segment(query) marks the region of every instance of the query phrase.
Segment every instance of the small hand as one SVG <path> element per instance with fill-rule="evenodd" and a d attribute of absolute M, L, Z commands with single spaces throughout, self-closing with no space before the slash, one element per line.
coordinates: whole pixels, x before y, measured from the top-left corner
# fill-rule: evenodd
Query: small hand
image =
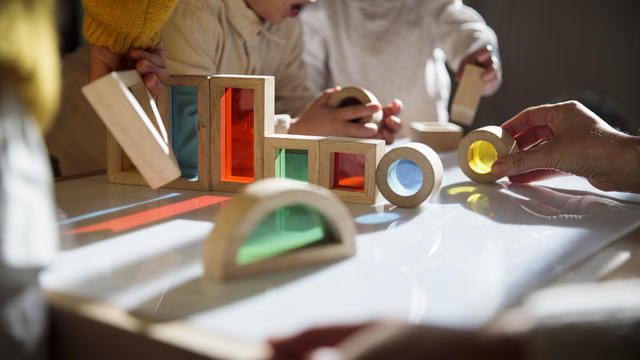
<path fill-rule="evenodd" d="M 460 64 L 456 73 L 456 81 L 460 82 L 466 63 L 479 66 L 485 68 L 486 70 L 482 77 L 483 83 L 482 93 L 485 95 L 490 95 L 496 91 L 501 81 L 502 76 L 499 58 L 494 54 L 491 46 L 486 46 L 486 47 L 476 51 L 466 57 Z"/>
<path fill-rule="evenodd" d="M 327 136 L 342 136 L 364 138 L 368 138 L 375 137 L 378 133 L 378 126 L 373 123 L 352 123 L 351 120 L 374 114 L 381 109 L 380 105 L 374 104 L 365 104 L 348 106 L 340 108 L 332 108 L 328 106 L 328 99 L 341 88 L 337 87 L 335 88 L 326 90 L 315 100 L 310 104 L 300 117 L 292 123 L 289 132 L 293 134 Z"/>
<path fill-rule="evenodd" d="M 394 140 L 395 134 L 401 129 L 402 125 L 401 119 L 397 116 L 403 111 L 403 105 L 402 101 L 398 99 L 394 99 L 390 104 L 382 109 L 383 113 L 383 118 L 381 122 L 381 126 L 378 133 L 374 138 L 384 139 L 387 144 L 392 144 Z"/>

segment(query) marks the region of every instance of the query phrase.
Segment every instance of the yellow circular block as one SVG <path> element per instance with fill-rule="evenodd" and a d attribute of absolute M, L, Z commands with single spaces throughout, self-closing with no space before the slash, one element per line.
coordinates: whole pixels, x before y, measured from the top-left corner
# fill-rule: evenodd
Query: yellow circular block
<path fill-rule="evenodd" d="M 481 183 L 490 183 L 499 179 L 491 171 L 491 167 L 498 157 L 504 156 L 516 150 L 515 141 L 511 135 L 498 126 L 487 126 L 475 130 L 466 135 L 461 141 L 458 150 L 458 162 L 460 167 L 467 177 L 476 182 Z"/>
<path fill-rule="evenodd" d="M 435 151 L 428 146 L 420 143 L 410 143 L 393 149 L 383 156 L 376 169 L 376 182 L 380 192 L 389 202 L 399 207 L 417 207 L 439 190 L 443 180 L 443 165 Z M 400 179 L 397 173 L 397 166 L 402 163 L 410 168 L 415 167 L 403 175 L 412 179 Z M 403 184 L 403 180 L 414 183 L 410 186 Z M 421 175 L 421 181 L 419 181 L 420 176 L 415 175 Z"/>
<path fill-rule="evenodd" d="M 338 108 L 351 105 L 362 104 L 367 104 L 371 103 L 380 105 L 380 103 L 376 97 L 372 93 L 365 89 L 353 86 L 349 86 L 343 88 L 331 96 L 328 101 L 328 107 Z M 381 110 L 373 114 L 362 118 L 351 120 L 355 122 L 364 123 L 372 122 L 378 124 L 382 121 L 383 114 Z"/>

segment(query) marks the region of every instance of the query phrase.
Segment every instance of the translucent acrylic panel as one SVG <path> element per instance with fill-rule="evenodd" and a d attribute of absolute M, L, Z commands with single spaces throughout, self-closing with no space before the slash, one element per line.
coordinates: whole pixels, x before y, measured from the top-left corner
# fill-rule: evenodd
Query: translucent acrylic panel
<path fill-rule="evenodd" d="M 265 218 L 251 233 L 246 241 L 239 250 L 235 260 L 238 265 L 248 264 L 276 256 L 293 250 L 312 245 L 320 245 L 335 242 L 335 237 L 324 218 L 313 208 L 303 205 L 290 205 L 276 210 Z"/>
<path fill-rule="evenodd" d="M 360 192 L 364 192 L 365 174 L 365 155 L 342 153 L 332 153 L 333 167 L 333 171 L 332 188 L 336 189 Z"/>
<path fill-rule="evenodd" d="M 221 180 L 224 181 L 247 183 L 254 182 L 254 89 L 226 88 L 220 101 L 221 113 Z"/>
<path fill-rule="evenodd" d="M 486 174 L 491 172 L 492 165 L 497 159 L 497 152 L 494 146 L 489 142 L 480 140 L 472 143 L 467 152 L 467 158 L 470 168 L 477 173 L 482 174 Z"/>
<path fill-rule="evenodd" d="M 308 151 L 300 149 L 275 149 L 276 154 L 275 157 L 275 178 L 288 178 L 306 182 L 308 182 Z"/>
<path fill-rule="evenodd" d="M 173 150 L 177 160 L 183 178 L 197 179 L 198 173 L 198 161 L 197 110 L 197 105 L 198 95 L 196 86 L 171 86 L 171 118 L 172 140 Z"/>
<path fill-rule="evenodd" d="M 421 169 L 413 161 L 406 159 L 398 159 L 389 168 L 387 175 L 387 181 L 392 191 L 401 196 L 411 196 L 418 192 L 423 182 L 423 177 Z"/>

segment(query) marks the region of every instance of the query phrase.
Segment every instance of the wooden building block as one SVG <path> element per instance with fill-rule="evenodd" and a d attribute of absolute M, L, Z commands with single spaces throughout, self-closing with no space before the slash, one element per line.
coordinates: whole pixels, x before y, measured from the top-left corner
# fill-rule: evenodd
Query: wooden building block
<path fill-rule="evenodd" d="M 319 156 L 320 141 L 325 137 L 283 134 L 265 135 L 264 150 L 264 177 L 269 178 L 273 177 L 280 178 L 290 178 L 313 184 L 318 184 Z"/>
<path fill-rule="evenodd" d="M 143 185 L 147 184 L 154 189 L 166 184 L 180 176 L 180 172 L 169 142 L 167 133 L 153 98 L 146 88 L 137 71 L 113 72 L 83 87 L 82 92 L 106 126 L 112 136 L 107 138 L 107 169 L 109 181 L 117 183 L 133 183 Z M 122 167 L 123 158 L 120 146 L 124 149 L 139 172 L 125 172 Z"/>
<path fill-rule="evenodd" d="M 363 104 L 367 104 L 371 103 L 380 105 L 380 103 L 376 97 L 372 93 L 365 89 L 353 86 L 349 86 L 343 88 L 331 96 L 328 101 L 328 107 L 338 108 L 352 105 Z M 378 124 L 382 121 L 383 115 L 382 110 L 381 110 L 373 114 L 362 118 L 351 120 L 353 122 L 367 123 L 372 122 Z"/>
<path fill-rule="evenodd" d="M 375 204 L 378 199 L 378 192 L 375 182 L 375 173 L 377 165 L 384 154 L 385 146 L 384 140 L 362 139 L 334 137 L 328 137 L 320 141 L 319 175 L 318 184 L 330 189 L 344 202 L 366 204 Z"/>
<path fill-rule="evenodd" d="M 376 183 L 382 195 L 391 203 L 399 207 L 417 207 L 440 189 L 443 179 L 443 165 L 435 151 L 428 146 L 420 143 L 410 143 L 394 148 L 385 154 L 378 165 L 376 172 Z"/>
<path fill-rule="evenodd" d="M 264 136 L 274 134 L 274 78 L 270 76 L 216 75 L 212 77 L 211 97 L 212 127 L 211 145 L 212 161 L 211 176 L 212 190 L 238 192 L 247 184 L 263 178 L 264 174 Z"/>
<path fill-rule="evenodd" d="M 475 115 L 482 93 L 482 87 L 483 85 L 482 76 L 486 70 L 484 68 L 469 64 L 466 64 L 462 77 L 453 99 L 450 111 L 450 119 L 462 125 L 470 126 L 473 122 Z"/>
<path fill-rule="evenodd" d="M 458 162 L 460 167 L 467 177 L 476 182 L 481 183 L 490 183 L 499 179 L 491 172 L 491 167 L 498 157 L 504 156 L 513 152 L 517 151 L 516 143 L 511 135 L 498 126 L 487 126 L 475 130 L 466 135 L 462 140 L 458 149 Z"/>
<path fill-rule="evenodd" d="M 463 133 L 463 129 L 459 126 L 453 123 L 423 122 L 412 122 L 410 125 L 410 137 L 412 141 L 421 143 L 427 145 L 437 152 L 440 152 L 456 150 L 462 138 Z"/>
<path fill-rule="evenodd" d="M 222 280 L 288 269 L 296 267 L 341 259 L 351 256 L 355 253 L 355 227 L 348 209 L 329 191 L 316 185 L 308 184 L 289 179 L 265 179 L 245 187 L 243 191 L 232 199 L 215 220 L 215 227 L 203 244 L 202 259 L 206 275 L 215 280 Z"/>

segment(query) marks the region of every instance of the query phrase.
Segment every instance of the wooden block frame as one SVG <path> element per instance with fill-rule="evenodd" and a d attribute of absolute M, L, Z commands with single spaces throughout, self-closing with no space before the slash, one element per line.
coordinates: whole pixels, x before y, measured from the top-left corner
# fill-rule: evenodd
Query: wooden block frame
<path fill-rule="evenodd" d="M 308 150 L 308 183 L 313 184 L 318 184 L 319 161 L 320 141 L 325 137 L 315 136 L 294 135 L 284 134 L 265 135 L 264 150 L 264 178 L 270 178 L 275 177 L 275 153 L 276 149 Z"/>
<path fill-rule="evenodd" d="M 450 114 L 450 119 L 460 124 L 468 126 L 472 125 L 480 99 L 482 95 L 482 89 L 483 85 L 482 76 L 485 72 L 484 68 L 475 65 L 467 64 L 465 68 L 451 105 Z"/>
<path fill-rule="evenodd" d="M 274 134 L 274 102 L 275 98 L 274 85 L 274 78 L 270 76 L 219 75 L 214 75 L 211 79 L 211 97 L 210 106 L 212 122 L 211 129 L 211 151 L 212 157 L 211 178 L 212 190 L 221 191 L 238 192 L 248 184 L 244 183 L 227 181 L 221 179 L 222 172 L 221 163 L 223 136 L 221 132 L 222 121 L 220 100 L 227 88 L 252 89 L 254 98 L 254 175 L 254 181 L 264 178 L 264 136 Z"/>
<path fill-rule="evenodd" d="M 119 72 L 112 72 L 93 82 L 84 86 L 82 92 L 108 129 L 107 136 L 107 172 L 109 181 L 115 183 L 147 185 L 154 189 L 158 188 L 179 177 L 180 172 L 169 143 L 167 133 L 156 106 L 155 101 L 145 86 L 136 70 Z M 130 172 L 122 171 L 123 156 L 122 147 L 130 154 L 130 159 L 140 171 Z"/>
<path fill-rule="evenodd" d="M 328 137 L 320 141 L 320 167 L 318 183 L 322 186 L 328 188 L 344 202 L 364 204 L 375 204 L 379 197 L 379 193 L 375 181 L 375 173 L 378 164 L 384 154 L 385 148 L 385 140 L 363 139 L 332 137 Z M 365 156 L 364 182 L 364 191 L 360 192 L 336 189 L 332 187 L 334 173 L 332 153 L 358 154 Z"/>
<path fill-rule="evenodd" d="M 328 101 L 328 107 L 337 108 L 344 106 L 341 104 L 345 101 L 350 102 L 346 106 L 358 103 L 363 104 L 376 104 L 382 107 L 379 101 L 374 94 L 367 90 L 366 89 L 354 86 L 347 86 L 332 95 Z M 371 122 L 378 124 L 382 121 L 383 115 L 382 109 L 371 115 L 366 116 L 356 120 L 360 123 L 366 123 Z M 355 121 L 355 119 L 351 121 Z"/>
<path fill-rule="evenodd" d="M 176 86 L 197 86 L 197 130 L 198 152 L 198 180 L 195 181 L 184 178 L 180 178 L 164 187 L 207 191 L 211 189 L 211 154 L 210 150 L 211 142 L 211 115 L 209 106 L 210 96 L 210 80 L 211 76 L 205 75 L 171 75 L 169 82 L 158 98 L 159 109 L 166 127 L 169 129 L 169 135 L 170 143 L 173 144 L 173 131 L 171 123 L 171 106 L 172 102 L 171 87 Z"/>
<path fill-rule="evenodd" d="M 202 259 L 206 275 L 213 280 L 222 280 L 288 269 L 301 266 L 342 259 L 355 254 L 355 227 L 348 209 L 328 190 L 318 186 L 290 179 L 272 179 L 258 181 L 249 185 L 226 206 L 215 220 L 215 227 L 203 244 Z M 273 211 L 289 205 L 306 205 L 318 211 L 332 229 L 336 243 L 304 247 L 266 259 L 238 266 L 235 261 L 237 253 L 256 226 Z"/>
<path fill-rule="evenodd" d="M 463 134 L 463 129 L 459 126 L 453 123 L 423 122 L 412 122 L 410 125 L 410 137 L 412 141 L 424 144 L 430 147 L 437 152 L 441 152 L 457 150 Z"/>
<path fill-rule="evenodd" d="M 379 164 L 376 171 L 376 182 L 380 192 L 389 202 L 399 207 L 414 207 L 418 206 L 439 190 L 442 184 L 444 171 L 442 163 L 440 159 L 433 149 L 426 145 L 421 143 L 410 143 L 405 145 L 394 148 L 385 154 Z M 402 159 L 411 160 L 418 168 L 422 175 L 422 183 L 415 193 L 410 194 L 404 186 L 400 184 L 392 167 L 395 162 Z M 394 172 L 391 177 L 391 181 L 389 181 L 390 170 Z M 406 190 L 406 194 L 401 192 Z M 403 190 L 399 192 L 395 190 Z"/>
<path fill-rule="evenodd" d="M 475 130 L 466 135 L 462 140 L 459 146 L 457 157 L 459 166 L 466 176 L 472 180 L 479 183 L 490 183 L 500 179 L 491 172 L 490 166 L 494 163 L 486 164 L 488 171 L 481 173 L 474 170 L 472 164 L 475 158 L 480 157 L 484 157 L 484 155 L 474 155 L 474 150 L 472 147 L 476 142 L 483 141 L 487 142 L 492 145 L 497 157 L 504 156 L 518 150 L 514 139 L 510 134 L 498 126 L 487 126 Z M 476 151 L 483 151 L 481 147 L 477 147 Z"/>

